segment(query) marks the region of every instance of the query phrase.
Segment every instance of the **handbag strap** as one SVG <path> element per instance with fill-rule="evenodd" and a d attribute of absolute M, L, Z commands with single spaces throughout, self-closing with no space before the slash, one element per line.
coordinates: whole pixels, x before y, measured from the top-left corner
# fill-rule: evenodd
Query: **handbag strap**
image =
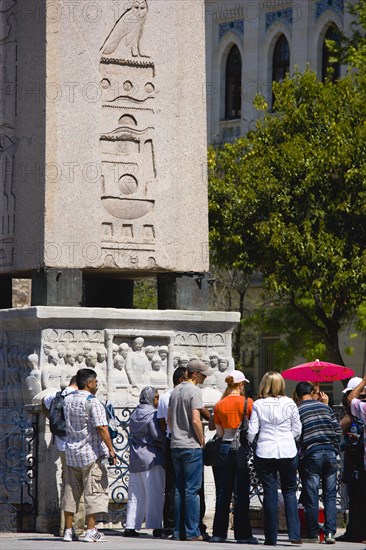
<path fill-rule="evenodd" d="M 240 432 L 242 428 L 245 417 L 246 418 L 248 402 L 248 398 L 246 397 L 245 396 L 244 407 L 243 416 L 241 421 L 234 435 L 232 442 L 232 447 L 237 448 L 241 444 L 239 443 L 240 437 Z"/>
<path fill-rule="evenodd" d="M 238 428 L 238 430 L 239 432 L 242 427 L 244 420 L 247 416 L 248 398 L 246 397 L 245 396 L 244 407 L 242 420 Z"/>
<path fill-rule="evenodd" d="M 243 421 L 244 419 L 247 415 L 248 399 L 249 398 L 245 397 L 244 408 L 243 417 Z"/>

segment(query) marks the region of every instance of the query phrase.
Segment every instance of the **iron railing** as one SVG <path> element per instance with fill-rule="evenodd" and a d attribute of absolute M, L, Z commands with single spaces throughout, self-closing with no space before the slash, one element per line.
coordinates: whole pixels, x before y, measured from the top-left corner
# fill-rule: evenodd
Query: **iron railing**
<path fill-rule="evenodd" d="M 38 438 L 38 415 L 31 416 L 23 407 L 8 409 L 0 409 L 0 416 L 1 435 L 0 444 L 0 505 L 1 509 L 0 518 L 0 531 L 34 531 L 37 513 L 38 497 L 37 492 Z"/>

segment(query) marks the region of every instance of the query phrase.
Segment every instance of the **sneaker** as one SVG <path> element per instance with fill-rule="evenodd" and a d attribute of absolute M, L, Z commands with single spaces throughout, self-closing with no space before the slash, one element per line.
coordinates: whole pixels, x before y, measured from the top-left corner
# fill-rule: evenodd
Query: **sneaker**
<path fill-rule="evenodd" d="M 303 543 L 302 539 L 290 539 L 289 541 L 291 544 L 300 545 Z"/>
<path fill-rule="evenodd" d="M 209 541 L 209 542 L 216 543 L 221 542 L 225 542 L 226 540 L 226 538 L 222 537 L 215 536 L 211 536 L 210 540 Z"/>
<path fill-rule="evenodd" d="M 125 537 L 138 537 L 141 535 L 134 529 L 132 529 L 126 528 L 123 535 Z"/>
<path fill-rule="evenodd" d="M 154 529 L 152 534 L 154 538 L 162 538 L 164 532 L 163 529 Z"/>
<path fill-rule="evenodd" d="M 73 529 L 65 529 L 63 537 L 63 541 L 68 542 L 78 541 L 79 540 Z"/>
<path fill-rule="evenodd" d="M 252 536 L 246 539 L 240 539 L 236 541 L 237 543 L 242 544 L 252 544 L 254 545 L 259 543 L 259 542 L 258 538 Z"/>
<path fill-rule="evenodd" d="M 335 544 L 335 539 L 334 535 L 330 532 L 326 534 L 325 539 L 325 543 L 330 544 Z"/>
<path fill-rule="evenodd" d="M 91 529 L 93 530 L 87 530 L 86 534 L 84 538 L 84 541 L 89 543 L 102 542 L 106 542 L 107 540 L 105 536 L 96 529 Z"/>
<path fill-rule="evenodd" d="M 191 538 L 188 538 L 185 540 L 190 541 L 204 541 L 204 539 L 202 535 L 199 535 L 199 536 Z"/>

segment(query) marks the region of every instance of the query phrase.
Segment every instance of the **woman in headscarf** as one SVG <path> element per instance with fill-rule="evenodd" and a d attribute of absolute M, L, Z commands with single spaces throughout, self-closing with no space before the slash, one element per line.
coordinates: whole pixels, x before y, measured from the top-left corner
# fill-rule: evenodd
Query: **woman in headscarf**
<path fill-rule="evenodd" d="M 157 417 L 157 407 L 159 398 L 158 389 L 147 385 L 140 393 L 139 404 L 130 416 L 130 460 L 126 527 L 123 536 L 130 537 L 140 536 L 136 530 L 140 529 L 144 520 L 147 529 L 153 529 L 153 536 L 161 536 L 162 530 L 165 483 L 164 461 L 165 451 L 165 434 L 161 431 Z"/>

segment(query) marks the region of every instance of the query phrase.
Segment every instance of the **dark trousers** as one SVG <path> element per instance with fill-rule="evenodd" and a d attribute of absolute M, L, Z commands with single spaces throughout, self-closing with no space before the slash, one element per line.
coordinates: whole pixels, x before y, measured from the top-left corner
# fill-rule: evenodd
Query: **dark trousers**
<path fill-rule="evenodd" d="M 345 535 L 349 541 L 356 542 L 361 542 L 366 539 L 366 518 L 365 514 L 366 492 L 366 472 L 362 467 L 353 471 L 347 485 L 349 500 L 349 519 L 346 530 Z"/>
<path fill-rule="evenodd" d="M 213 527 L 213 536 L 227 538 L 230 508 L 232 496 L 234 493 L 234 536 L 236 540 L 247 539 L 252 536 L 252 531 L 249 516 L 249 491 L 250 487 L 249 472 L 246 465 L 242 468 L 238 468 L 236 455 L 236 451 L 231 450 L 230 444 L 223 443 L 220 448 L 218 464 L 213 467 L 216 489 L 216 506 Z"/>
<path fill-rule="evenodd" d="M 300 524 L 298 512 L 296 493 L 297 469 L 298 460 L 297 455 L 293 458 L 273 459 L 262 458 L 255 456 L 254 464 L 259 478 L 262 484 L 264 493 L 263 498 L 264 526 L 265 542 L 269 545 L 275 545 L 277 541 L 278 507 L 278 484 L 277 477 L 279 473 L 282 494 L 284 499 L 286 519 L 289 538 L 291 540 L 298 540 L 301 538 L 300 533 Z"/>
<path fill-rule="evenodd" d="M 171 442 L 170 438 L 166 438 L 165 465 L 165 497 L 163 515 L 163 524 L 165 529 L 174 529 L 175 521 L 175 484 L 174 469 L 171 452 Z"/>

